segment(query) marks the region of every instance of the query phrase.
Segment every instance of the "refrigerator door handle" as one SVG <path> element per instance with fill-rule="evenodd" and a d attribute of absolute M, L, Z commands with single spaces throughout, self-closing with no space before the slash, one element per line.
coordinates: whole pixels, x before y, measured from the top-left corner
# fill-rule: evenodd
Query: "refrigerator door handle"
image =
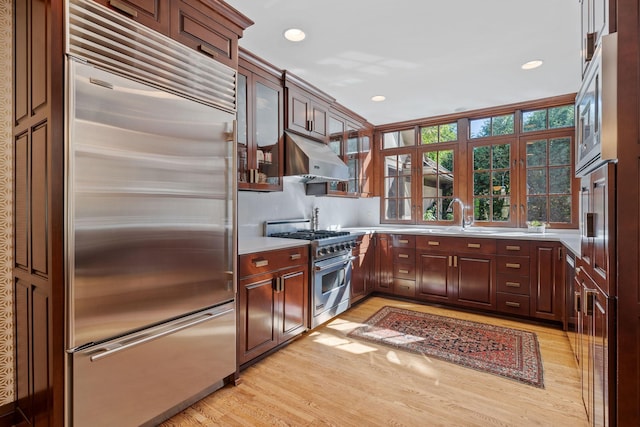
<path fill-rule="evenodd" d="M 215 313 L 208 313 L 188 322 L 182 323 L 176 326 L 171 327 L 156 333 L 145 335 L 139 338 L 113 348 L 103 348 L 95 350 L 99 353 L 91 355 L 90 359 L 92 363 L 117 353 L 162 337 L 170 335 L 185 329 L 221 316 L 233 312 L 233 309 L 228 309 L 223 311 Z"/>

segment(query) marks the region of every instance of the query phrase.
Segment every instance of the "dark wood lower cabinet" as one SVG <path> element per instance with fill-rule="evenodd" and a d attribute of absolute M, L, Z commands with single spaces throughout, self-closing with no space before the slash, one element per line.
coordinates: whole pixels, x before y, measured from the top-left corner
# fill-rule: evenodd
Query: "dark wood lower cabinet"
<path fill-rule="evenodd" d="M 368 295 L 373 291 L 375 279 L 375 248 L 373 242 L 374 237 L 370 234 L 357 237 L 357 245 L 352 254 L 354 256 L 351 283 L 351 302 L 352 304 L 362 299 Z"/>
<path fill-rule="evenodd" d="M 242 365 L 295 337 L 306 330 L 308 326 L 309 284 L 308 257 L 306 253 L 307 247 L 241 256 L 238 305 L 239 309 L 239 335 L 238 364 Z M 259 272 L 255 269 L 269 269 L 269 265 L 278 266 L 277 270 Z M 247 271 L 256 273 L 249 276 Z"/>
<path fill-rule="evenodd" d="M 555 242 L 533 242 L 531 245 L 531 274 L 532 279 L 531 286 L 531 300 L 530 313 L 533 317 L 546 320 L 557 321 L 563 321 L 565 295 L 564 288 L 564 264 L 565 262 L 562 244 Z"/>
<path fill-rule="evenodd" d="M 580 304 L 578 308 L 578 327 L 576 339 L 577 359 L 579 364 L 582 384 L 582 398 L 591 426 L 608 426 L 615 417 L 614 409 L 616 376 L 615 365 L 615 299 L 607 297 L 598 287 L 594 281 L 580 266 L 576 270 L 575 287 L 580 293 Z"/>
<path fill-rule="evenodd" d="M 482 243 L 473 242 L 463 238 L 433 237 L 424 238 L 421 236 L 416 239 L 417 243 L 416 257 L 417 281 L 417 287 L 416 298 L 426 301 L 448 303 L 460 306 L 488 309 L 494 309 L 496 303 L 495 280 L 496 275 L 495 270 L 495 243 L 489 239 Z M 464 251 L 469 249 L 470 253 Z"/>

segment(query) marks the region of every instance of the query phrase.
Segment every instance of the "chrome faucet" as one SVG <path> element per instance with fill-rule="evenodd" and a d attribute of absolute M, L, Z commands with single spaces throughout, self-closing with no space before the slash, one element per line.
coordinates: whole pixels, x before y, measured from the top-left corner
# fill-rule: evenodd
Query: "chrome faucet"
<path fill-rule="evenodd" d="M 448 207 L 446 212 L 452 212 L 453 214 L 453 207 L 454 203 L 458 203 L 461 207 L 461 225 L 462 229 L 466 228 L 467 225 L 471 225 L 472 224 L 472 220 L 467 221 L 466 218 L 466 207 L 460 198 L 456 197 L 454 198 L 453 198 Z"/>

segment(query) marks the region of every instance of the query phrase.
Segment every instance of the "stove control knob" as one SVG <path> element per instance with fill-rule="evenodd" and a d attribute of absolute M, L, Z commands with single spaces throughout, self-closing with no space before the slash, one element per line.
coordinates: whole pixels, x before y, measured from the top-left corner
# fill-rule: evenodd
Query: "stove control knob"
<path fill-rule="evenodd" d="M 351 242 L 347 242 L 349 243 L 346 243 L 345 247 L 347 248 L 345 249 L 349 249 L 353 248 L 353 246 Z"/>
<path fill-rule="evenodd" d="M 330 248 L 329 246 L 329 252 L 331 253 L 335 252 L 335 247 L 331 246 Z"/>
<path fill-rule="evenodd" d="M 318 250 L 318 251 L 320 255 L 324 255 L 327 254 L 327 250 L 326 248 L 322 248 Z"/>
<path fill-rule="evenodd" d="M 341 250 L 347 249 L 346 248 L 345 244 L 340 244 L 339 247 Z"/>

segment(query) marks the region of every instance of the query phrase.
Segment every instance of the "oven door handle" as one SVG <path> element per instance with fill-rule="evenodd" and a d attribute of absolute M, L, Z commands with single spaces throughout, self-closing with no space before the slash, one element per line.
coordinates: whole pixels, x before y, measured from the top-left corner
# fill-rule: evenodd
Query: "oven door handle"
<path fill-rule="evenodd" d="M 358 257 L 352 256 L 348 258 L 348 259 L 322 266 L 317 266 L 315 267 L 315 271 L 323 271 L 340 265 L 345 266 Z"/>

